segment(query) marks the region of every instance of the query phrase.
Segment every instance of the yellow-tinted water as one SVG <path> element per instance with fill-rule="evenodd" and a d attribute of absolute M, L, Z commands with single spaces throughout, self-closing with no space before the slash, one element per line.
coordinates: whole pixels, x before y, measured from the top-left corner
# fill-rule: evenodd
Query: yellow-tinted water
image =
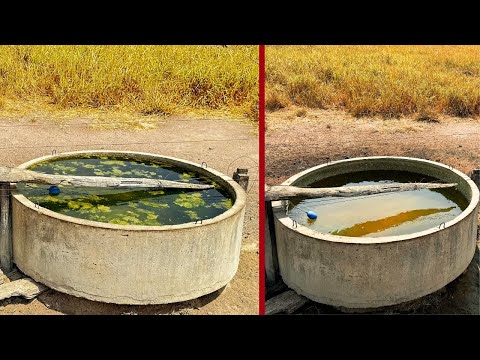
<path fill-rule="evenodd" d="M 434 227 L 451 220 L 460 214 L 468 206 L 468 201 L 457 191 L 453 189 L 430 190 L 424 189 L 405 192 L 381 194 L 354 198 L 340 198 L 306 199 L 290 206 L 289 216 L 301 224 L 320 232 L 343 236 L 360 237 L 364 236 L 373 237 L 401 235 L 425 230 Z M 360 172 L 334 177 L 315 183 L 310 187 L 324 187 L 370 185 L 386 183 L 413 182 L 417 181 L 434 182 L 439 180 L 406 172 L 370 171 L 372 172 Z M 315 220 L 307 219 L 306 211 L 315 211 L 319 217 Z"/>

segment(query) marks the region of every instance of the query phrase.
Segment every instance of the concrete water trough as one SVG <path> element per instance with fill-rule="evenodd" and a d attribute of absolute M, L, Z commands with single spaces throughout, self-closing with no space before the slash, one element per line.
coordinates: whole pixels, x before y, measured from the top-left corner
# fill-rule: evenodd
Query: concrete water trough
<path fill-rule="evenodd" d="M 161 161 L 189 171 L 193 171 L 214 181 L 228 193 L 233 201 L 232 207 L 217 216 L 202 221 L 160 226 L 120 225 L 82 219 L 61 214 L 36 205 L 17 190 L 13 191 L 12 212 L 13 261 L 20 270 L 35 280 L 61 292 L 97 301 L 121 304 L 159 304 L 183 301 L 199 297 L 214 292 L 229 283 L 236 273 L 239 261 L 246 197 L 242 188 L 229 177 L 219 172 L 185 160 L 145 153 L 105 151 L 81 151 L 65 153 L 35 159 L 18 166 L 23 169 L 47 160 L 97 155 L 125 157 L 143 161 Z"/>
<path fill-rule="evenodd" d="M 355 172 L 378 170 L 400 170 L 432 177 L 444 182 L 457 183 L 457 189 L 468 202 L 468 206 L 452 220 L 429 229 L 404 235 L 377 237 L 350 237 L 321 233 L 303 225 L 294 223 L 286 213 L 282 201 L 272 202 L 279 272 L 286 285 L 300 294 L 317 302 L 340 307 L 364 309 L 394 305 L 419 298 L 442 288 L 464 272 L 474 257 L 476 242 L 479 201 L 479 189 L 469 177 L 457 170 L 443 164 L 421 159 L 402 157 L 366 157 L 337 161 L 308 169 L 290 178 L 282 184 L 303 187 L 333 176 Z"/>

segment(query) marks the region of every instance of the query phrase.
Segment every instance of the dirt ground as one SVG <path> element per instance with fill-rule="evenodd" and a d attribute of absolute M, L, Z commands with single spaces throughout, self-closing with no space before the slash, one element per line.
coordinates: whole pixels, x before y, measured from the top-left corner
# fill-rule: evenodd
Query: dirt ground
<path fill-rule="evenodd" d="M 291 176 L 310 167 L 334 160 L 364 156 L 378 156 L 382 155 L 415 157 L 433 160 L 452 166 L 469 175 L 474 168 L 480 168 L 480 119 L 443 118 L 436 122 L 422 122 L 409 119 L 357 119 L 341 111 L 321 110 L 311 110 L 303 117 L 297 117 L 298 109 L 290 108 L 267 114 L 266 131 L 266 183 L 270 185 L 279 184 Z M 392 307 L 381 309 L 378 313 L 472 314 L 480 314 L 479 295 L 479 258 L 480 240 L 475 257 L 465 273 L 444 288 L 411 304 L 401 307 Z M 311 302 L 302 308 L 300 312 L 314 314 L 339 313 L 339 310 L 329 306 Z"/>
<path fill-rule="evenodd" d="M 258 129 L 256 124 L 236 120 L 214 119 L 193 119 L 172 117 L 159 121 L 156 129 L 146 130 L 104 130 L 85 125 L 89 119 L 79 119 L 69 120 L 67 125 L 56 124 L 46 121 L 37 121 L 32 125 L 29 118 L 18 121 L 0 118 L 0 164 L 6 166 L 15 166 L 34 158 L 50 154 L 55 149 L 57 153 L 78 150 L 123 150 L 149 152 L 181 158 L 199 163 L 206 162 L 208 166 L 231 176 L 236 167 L 248 167 L 251 181 L 248 193 L 241 255 L 239 269 L 233 280 L 225 288 L 195 300 L 165 305 L 135 306 L 118 305 L 95 302 L 49 290 L 30 301 L 19 298 L 11 298 L 0 302 L 0 314 L 254 314 L 258 314 L 259 297 L 258 288 Z"/>

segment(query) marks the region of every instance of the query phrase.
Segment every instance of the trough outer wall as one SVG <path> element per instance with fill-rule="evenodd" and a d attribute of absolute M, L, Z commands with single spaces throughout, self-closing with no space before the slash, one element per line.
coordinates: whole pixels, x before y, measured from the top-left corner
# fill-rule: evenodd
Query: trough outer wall
<path fill-rule="evenodd" d="M 318 233 L 299 225 L 295 229 L 291 219 L 287 217 L 280 202 L 274 202 L 274 211 L 276 239 L 280 273 L 284 282 L 298 293 L 320 303 L 349 308 L 373 308 L 397 304 L 419 298 L 440 289 L 459 276 L 469 265 L 475 255 L 479 206 L 478 201 L 478 188 L 463 174 L 464 183 L 458 184 L 463 192 L 471 197 L 469 212 L 461 220 L 451 224 L 447 223 L 445 228 L 407 236 L 376 238 L 348 238 Z M 307 174 L 308 170 L 302 174 L 288 180 L 283 184 L 307 184 L 315 178 L 313 174 Z M 437 163 L 422 161 L 413 163 L 414 170 L 428 172 L 436 167 Z M 459 177 L 445 173 L 446 165 L 430 173 L 445 180 L 459 181 Z M 367 165 L 373 169 L 385 167 L 389 157 L 378 157 L 378 162 Z M 335 164 L 336 168 L 325 168 L 326 177 L 338 174 L 341 165 Z M 349 169 L 364 170 L 359 162 L 354 162 Z M 415 159 L 396 158 L 400 161 L 410 161 Z"/>
<path fill-rule="evenodd" d="M 20 270 L 35 280 L 61 292 L 97 301 L 121 304 L 162 304 L 188 300 L 208 294 L 225 286 L 234 276 L 238 268 L 245 210 L 245 194 L 238 184 L 231 183 L 237 197 L 231 209 L 215 218 L 200 223 L 160 227 L 131 227 L 97 223 L 64 216 L 43 208 L 37 208 L 22 195 L 13 196 L 12 209 L 14 262 Z"/>

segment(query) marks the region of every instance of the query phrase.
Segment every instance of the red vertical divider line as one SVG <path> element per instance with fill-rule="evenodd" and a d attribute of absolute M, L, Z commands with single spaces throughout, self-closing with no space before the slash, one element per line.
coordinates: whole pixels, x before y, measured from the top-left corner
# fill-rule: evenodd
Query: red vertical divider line
<path fill-rule="evenodd" d="M 259 133 L 259 200 L 259 315 L 265 315 L 265 208 L 264 204 L 265 186 L 265 45 L 259 45 Z"/>

